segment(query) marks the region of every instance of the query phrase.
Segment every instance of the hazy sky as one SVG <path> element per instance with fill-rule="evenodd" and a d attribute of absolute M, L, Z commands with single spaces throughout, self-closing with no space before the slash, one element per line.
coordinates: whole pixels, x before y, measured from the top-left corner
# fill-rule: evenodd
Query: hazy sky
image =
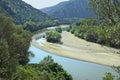
<path fill-rule="evenodd" d="M 63 1 L 69 1 L 67 0 L 22 0 L 25 2 L 31 5 L 35 8 L 39 9 L 52 6 L 57 4 Z"/>

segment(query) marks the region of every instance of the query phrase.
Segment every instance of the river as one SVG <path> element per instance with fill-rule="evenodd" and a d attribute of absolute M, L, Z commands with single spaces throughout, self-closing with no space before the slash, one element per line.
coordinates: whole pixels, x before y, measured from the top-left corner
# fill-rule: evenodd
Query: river
<path fill-rule="evenodd" d="M 35 55 L 35 57 L 30 59 L 30 62 L 28 63 L 38 63 L 45 57 L 49 55 L 52 56 L 53 60 L 54 58 L 54 61 L 62 65 L 65 70 L 72 75 L 73 79 L 76 80 L 102 80 L 103 75 L 104 77 L 105 72 L 110 72 L 114 74 L 115 74 L 114 70 L 110 67 L 97 64 L 85 62 L 78 60 L 76 60 L 72 59 L 59 56 L 49 53 L 37 48 L 32 45 L 31 45 L 29 50 L 33 52 Z M 37 40 L 38 44 L 42 45 L 43 40 L 42 39 L 38 39 L 40 40 Z"/>

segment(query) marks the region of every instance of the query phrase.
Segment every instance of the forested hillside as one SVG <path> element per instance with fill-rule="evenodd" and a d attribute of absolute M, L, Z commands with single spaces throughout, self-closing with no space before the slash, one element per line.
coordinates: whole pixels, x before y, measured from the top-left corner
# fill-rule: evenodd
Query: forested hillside
<path fill-rule="evenodd" d="M 46 13 L 51 16 L 54 16 L 61 19 L 66 19 L 66 18 L 70 19 L 85 18 L 91 18 L 95 17 L 95 16 L 92 10 L 89 9 L 89 0 L 70 0 L 68 1 L 62 2 L 55 6 L 42 9 L 42 11 Z"/>
<path fill-rule="evenodd" d="M 12 18 L 14 18 L 16 23 L 18 24 L 23 23 L 29 20 L 31 20 L 35 22 L 44 22 L 46 20 L 51 20 L 51 18 L 49 16 L 42 12 L 38 10 L 27 4 L 21 0 L 0 0 L 0 6 L 9 13 L 10 16 L 11 14 Z"/>
<path fill-rule="evenodd" d="M 41 11 L 34 8 L 30 5 L 29 5 L 21 0 L 0 0 L 0 9 L 1 13 L 3 12 L 7 14 L 8 16 L 9 14 L 9 17 L 13 18 L 13 19 L 16 25 L 17 24 L 21 25 L 22 24 L 24 29 L 25 29 L 31 32 L 34 32 L 47 27 L 52 26 L 59 25 L 59 20 L 58 20 L 53 17 L 51 17 Z"/>

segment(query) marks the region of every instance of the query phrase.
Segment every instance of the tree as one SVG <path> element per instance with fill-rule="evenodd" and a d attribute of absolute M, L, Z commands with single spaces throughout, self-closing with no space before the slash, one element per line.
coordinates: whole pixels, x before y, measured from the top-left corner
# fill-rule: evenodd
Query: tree
<path fill-rule="evenodd" d="M 13 79 L 14 80 L 72 80 L 72 79 L 71 75 L 66 72 L 62 67 L 62 66 L 55 62 L 54 61 L 51 56 L 49 56 L 45 57 L 39 64 L 30 64 L 23 66 L 18 66 L 16 72 L 15 74 L 14 72 Z"/>
<path fill-rule="evenodd" d="M 54 61 L 51 56 L 48 56 L 43 59 L 43 60 L 39 63 L 39 69 L 38 70 L 41 70 L 43 72 L 43 71 L 46 71 L 45 75 L 48 76 L 47 78 L 49 78 L 47 80 L 49 79 L 49 80 L 53 80 L 53 79 L 50 78 L 53 76 L 55 79 L 54 80 L 72 80 L 72 78 L 71 75 L 66 72 L 66 71 L 62 68 L 62 66 L 55 62 Z M 48 73 L 50 73 L 49 75 Z M 51 74 L 51 75 L 50 75 Z"/>
<path fill-rule="evenodd" d="M 59 25 L 57 28 L 55 28 L 56 31 L 60 33 L 62 33 L 62 29 Z"/>
<path fill-rule="evenodd" d="M 101 24 L 114 25 L 120 21 L 120 0 L 90 0 L 90 4 L 91 10 L 92 8 L 95 13 L 96 13 L 97 17 L 99 20 Z"/>
<path fill-rule="evenodd" d="M 16 65 L 17 67 L 16 63 L 16 59 L 15 61 L 14 56 L 12 56 L 9 52 L 9 47 L 7 42 L 5 41 L 7 40 L 1 39 L 0 42 L 0 78 L 6 79 L 5 80 L 13 78 L 12 77 L 14 71 L 15 73 Z"/>
<path fill-rule="evenodd" d="M 38 75 L 38 72 L 37 74 L 36 69 L 31 66 L 25 65 L 27 66 L 18 66 L 16 71 L 13 76 L 13 80 L 41 80 L 40 75 Z"/>
<path fill-rule="evenodd" d="M 70 27 L 66 27 L 66 31 L 69 32 L 70 31 Z"/>
<path fill-rule="evenodd" d="M 29 56 L 31 55 L 30 52 L 28 52 L 29 47 L 31 38 L 31 36 L 29 32 L 21 30 L 21 28 L 20 28 L 15 31 L 17 31 L 16 34 L 14 34 L 12 39 L 10 40 L 12 40 L 10 46 L 11 44 L 11 50 L 15 53 L 17 54 L 17 59 L 19 63 L 19 64 L 24 65 L 28 63 L 29 61 Z"/>
<path fill-rule="evenodd" d="M 14 26 L 12 22 L 12 19 L 8 17 L 3 17 L 5 16 L 0 15 L 0 78 L 7 79 L 11 79 L 12 77 L 12 75 L 15 71 L 17 65 L 16 58 L 16 53 L 13 53 L 11 49 L 12 47 L 11 45 L 10 47 L 11 38 L 13 37 L 12 34 L 14 34 L 14 27 L 12 26 Z"/>
<path fill-rule="evenodd" d="M 103 80 L 114 80 L 114 77 L 111 73 L 107 72 L 109 73 L 105 73 L 105 77 L 103 77 Z"/>
<path fill-rule="evenodd" d="M 0 78 L 2 78 L 6 80 L 11 80 L 12 78 L 12 76 L 16 69 L 16 65 L 17 67 L 20 63 L 20 65 L 24 65 L 28 63 L 29 59 L 29 57 L 30 53 L 28 51 L 30 43 L 31 37 L 30 33 L 26 31 L 25 31 L 20 27 L 19 27 L 14 24 L 12 19 L 8 17 L 4 16 L 1 16 L 0 14 Z"/>
<path fill-rule="evenodd" d="M 120 66 L 113 66 L 113 68 L 117 74 L 118 75 L 113 75 L 112 73 L 108 72 L 105 73 L 105 77 L 103 77 L 103 80 L 120 80 Z"/>
<path fill-rule="evenodd" d="M 80 21 L 80 23 L 81 25 L 92 26 L 96 24 L 96 21 L 95 20 L 91 18 L 86 18 L 88 19 L 84 19 Z"/>
<path fill-rule="evenodd" d="M 60 42 L 61 37 L 60 33 L 59 33 L 55 31 L 49 31 L 51 32 L 47 32 L 46 35 L 46 40 L 49 42 L 56 42 L 54 43 L 59 42 Z"/>
<path fill-rule="evenodd" d="M 29 31 L 32 32 L 36 31 L 40 28 L 35 24 L 37 23 L 30 21 L 28 21 L 24 23 L 23 27 L 24 29 Z"/>

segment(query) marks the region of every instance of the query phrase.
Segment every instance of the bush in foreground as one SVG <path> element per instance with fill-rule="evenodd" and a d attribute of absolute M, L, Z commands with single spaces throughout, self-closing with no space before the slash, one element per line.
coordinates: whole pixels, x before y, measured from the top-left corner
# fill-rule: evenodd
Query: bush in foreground
<path fill-rule="evenodd" d="M 49 57 L 45 57 L 39 64 L 29 64 L 25 66 L 18 66 L 16 73 L 14 75 L 14 80 L 73 80 L 71 75 L 65 71 L 62 67 L 62 66 L 55 62 L 54 61 L 51 56 L 47 56 Z"/>

